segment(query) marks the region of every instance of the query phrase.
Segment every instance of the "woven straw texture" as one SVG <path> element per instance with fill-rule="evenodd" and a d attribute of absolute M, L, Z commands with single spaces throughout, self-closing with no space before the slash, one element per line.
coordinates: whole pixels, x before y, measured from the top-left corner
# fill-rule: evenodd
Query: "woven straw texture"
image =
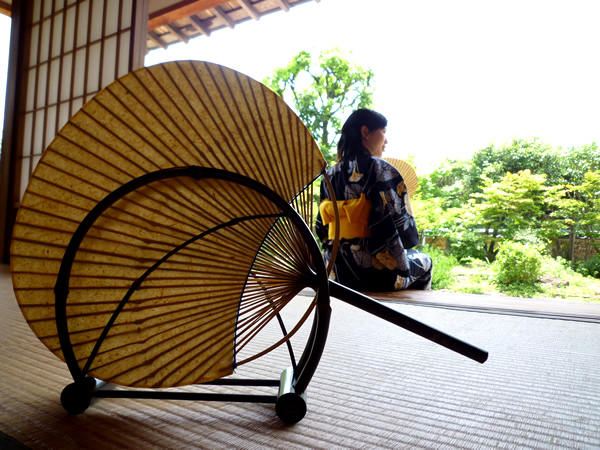
<path fill-rule="evenodd" d="M 600 325 L 595 323 L 470 312 L 408 305 L 393 306 L 402 312 L 490 350 L 490 358 L 483 366 L 335 300 L 331 328 L 324 356 L 308 391 L 308 414 L 300 423 L 287 427 L 275 416 L 274 405 L 114 399 L 97 399 L 83 415 L 69 416 L 59 404 L 60 390 L 71 381 L 64 363 L 53 356 L 33 334 L 20 313 L 11 288 L 6 266 L 0 274 L 0 312 L 4 321 L 0 334 L 0 363 L 3 371 L 0 393 L 0 431 L 31 448 L 93 449 L 188 448 L 227 449 L 239 448 L 308 449 L 406 449 L 485 449 L 489 448 L 588 449 L 600 448 Z M 268 377 L 287 360 L 276 351 L 243 367 L 239 375 Z M 301 311 L 312 299 L 301 296 L 291 303 Z M 485 296 L 486 303 L 491 306 L 498 299 Z M 225 388 L 210 387 L 211 391 L 231 392 Z"/>

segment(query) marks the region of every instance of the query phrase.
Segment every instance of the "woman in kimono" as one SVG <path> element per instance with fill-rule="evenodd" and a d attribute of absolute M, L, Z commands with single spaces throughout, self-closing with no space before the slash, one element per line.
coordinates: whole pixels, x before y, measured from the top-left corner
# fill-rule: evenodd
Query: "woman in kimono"
<path fill-rule="evenodd" d="M 419 244 L 418 232 L 403 178 L 393 166 L 381 158 L 387 141 L 385 136 L 387 120 L 383 115 L 369 109 L 359 109 L 351 114 L 343 126 L 338 147 L 338 163 L 327 170 L 338 204 L 340 219 L 340 245 L 333 269 L 333 278 L 341 284 L 358 291 L 391 291 L 405 289 L 431 289 L 432 262 L 429 256 L 412 248 Z M 322 183 L 320 208 L 316 223 L 317 234 L 322 243 L 326 262 L 330 259 L 335 232 L 334 209 L 326 183 Z"/>

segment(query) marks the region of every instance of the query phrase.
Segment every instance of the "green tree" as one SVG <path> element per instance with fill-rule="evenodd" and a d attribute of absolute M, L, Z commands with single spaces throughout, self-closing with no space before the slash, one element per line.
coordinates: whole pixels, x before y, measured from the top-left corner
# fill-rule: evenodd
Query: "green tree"
<path fill-rule="evenodd" d="M 431 237 L 434 239 L 444 237 L 448 237 L 449 233 L 456 225 L 456 221 L 457 211 L 451 208 L 449 209 L 445 208 L 444 200 L 440 198 L 423 198 L 419 195 L 415 195 L 411 202 L 420 236 L 420 240 L 422 243 L 425 236 L 427 242 L 432 243 Z"/>
<path fill-rule="evenodd" d="M 473 231 L 484 230 L 490 237 L 486 246 L 487 257 L 493 259 L 497 242 L 529 228 L 548 242 L 554 241 L 555 254 L 572 261 L 575 236 L 588 237 L 587 243 L 591 250 L 594 239 L 600 238 L 600 219 L 597 203 L 598 191 L 595 178 L 600 176 L 600 152 L 596 143 L 565 149 L 552 147 L 534 138 L 530 139 L 515 139 L 501 146 L 491 144 L 475 153 L 471 159 L 466 161 L 446 160 L 427 176 L 421 177 L 418 195 L 426 203 L 427 223 L 434 231 L 434 214 L 445 219 L 436 228 L 447 228 L 453 252 L 465 247 L 472 256 L 479 257 L 473 251 L 474 238 Z M 506 186 L 511 182 L 506 173 L 516 174 L 520 173 L 545 177 L 545 183 L 525 186 L 519 191 L 516 186 Z M 569 236 L 569 246 L 562 246 L 559 239 Z M 527 194 L 527 189 L 534 190 Z"/>
<path fill-rule="evenodd" d="M 589 172 L 600 172 L 600 150 L 595 142 L 590 144 L 579 147 L 572 147 L 564 151 L 562 157 L 563 162 L 562 169 L 562 184 L 578 185 L 584 182 L 585 175 Z"/>
<path fill-rule="evenodd" d="M 572 147 L 561 152 L 561 171 L 559 179 L 552 180 L 556 189 L 551 200 L 547 202 L 549 221 L 545 221 L 543 225 L 543 232 L 554 241 L 555 254 L 573 262 L 574 258 L 574 248 L 576 236 L 587 238 L 587 251 L 591 250 L 592 240 L 600 238 L 600 224 L 598 200 L 599 191 L 597 179 L 600 178 L 600 152 L 596 143 L 579 147 Z M 566 235 L 568 236 L 568 245 L 562 247 L 559 240 Z"/>
<path fill-rule="evenodd" d="M 555 239 L 555 253 L 574 263 L 574 244 L 576 236 L 587 238 L 590 245 L 594 239 L 600 239 L 600 171 L 589 171 L 583 175 L 582 184 L 564 186 L 564 189 L 555 193 L 550 203 L 552 208 L 550 215 L 551 221 L 544 228 L 549 236 Z M 559 238 L 565 234 L 568 229 L 568 247 L 563 250 L 560 245 Z"/>
<path fill-rule="evenodd" d="M 590 171 L 585 174 L 583 183 L 577 187 L 576 191 L 580 200 L 585 203 L 585 207 L 582 211 L 582 214 L 579 223 L 585 232 L 586 237 L 600 239 L 600 171 Z"/>
<path fill-rule="evenodd" d="M 443 209 L 462 207 L 470 194 L 466 181 L 469 171 L 469 163 L 464 161 L 446 159 L 427 176 L 421 177 L 419 184 L 419 195 L 423 200 L 434 199 L 442 201 Z"/>
<path fill-rule="evenodd" d="M 548 144 L 541 142 L 537 137 L 528 139 L 515 139 L 500 146 L 493 144 L 476 152 L 469 162 L 469 169 L 465 182 L 469 185 L 468 189 L 472 192 L 480 192 L 483 185 L 481 176 L 485 175 L 494 182 L 498 182 L 509 172 L 515 174 L 521 171 L 529 170 L 532 174 L 545 174 L 547 179 L 548 183 L 560 183 L 563 179 L 562 175 L 564 171 L 563 156 L 560 149 L 554 148 Z"/>
<path fill-rule="evenodd" d="M 343 52 L 336 47 L 316 55 L 303 50 L 296 55 L 286 67 L 276 69 L 273 75 L 264 79 L 263 83 L 272 89 L 292 106 L 300 118 L 310 130 L 328 161 L 333 163 L 337 158 L 334 148 L 342 125 L 341 120 L 353 110 L 359 108 L 368 108 L 372 106 L 373 83 L 374 73 L 369 69 L 363 68 L 351 61 L 352 54 Z"/>
<path fill-rule="evenodd" d="M 467 202 L 473 193 L 482 192 L 484 175 L 494 182 L 499 182 L 508 172 L 512 173 L 527 170 L 535 174 L 546 174 L 549 183 L 562 183 L 565 170 L 565 158 L 560 148 L 556 149 L 536 138 L 529 139 L 516 139 L 499 146 L 493 143 L 475 153 L 471 159 L 464 161 L 447 159 L 443 162 L 421 181 L 421 193 L 426 198 L 444 198 L 448 207 L 459 207 Z"/>
<path fill-rule="evenodd" d="M 497 242 L 503 239 L 510 239 L 519 229 L 536 228 L 545 214 L 544 203 L 548 189 L 545 185 L 546 175 L 537 175 L 528 170 L 524 170 L 514 174 L 509 172 L 497 182 L 482 174 L 483 191 L 471 194 L 469 205 L 465 213 L 465 222 L 469 228 L 481 227 L 490 239 L 487 250 L 487 256 L 490 261 L 495 259 Z"/>

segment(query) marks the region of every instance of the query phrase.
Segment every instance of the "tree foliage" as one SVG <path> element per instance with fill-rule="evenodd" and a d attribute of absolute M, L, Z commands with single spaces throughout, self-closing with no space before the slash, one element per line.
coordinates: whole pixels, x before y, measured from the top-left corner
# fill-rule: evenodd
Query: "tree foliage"
<path fill-rule="evenodd" d="M 451 207 L 459 207 L 467 202 L 472 194 L 482 192 L 485 178 L 497 183 L 508 173 L 516 173 L 527 170 L 534 174 L 545 174 L 549 182 L 562 183 L 564 170 L 564 157 L 559 151 L 535 138 L 530 139 L 515 139 L 500 146 L 493 143 L 486 147 L 475 152 L 472 158 L 466 161 L 448 159 L 435 168 L 429 176 L 421 182 L 422 187 L 421 194 L 426 198 L 439 197 L 444 198 Z"/>
<path fill-rule="evenodd" d="M 428 177 L 421 177 L 418 201 L 436 206 L 427 208 L 429 223 L 433 223 L 432 212 L 436 211 L 450 227 L 451 241 L 459 241 L 470 233 L 483 231 L 488 236 L 486 254 L 490 260 L 494 259 L 498 242 L 512 239 L 524 230 L 528 230 L 548 242 L 553 242 L 555 254 L 573 262 L 575 237 L 585 237 L 591 248 L 594 239 L 600 239 L 600 152 L 596 143 L 584 146 L 565 149 L 553 147 L 535 139 L 515 139 L 501 146 L 492 144 L 478 151 L 467 161 L 446 161 L 438 166 Z M 559 244 L 564 237 L 568 237 L 569 246 Z"/>
<path fill-rule="evenodd" d="M 464 161 L 447 159 L 434 169 L 428 177 L 422 177 L 419 183 L 419 193 L 421 198 L 426 199 L 434 199 L 443 200 L 446 208 L 458 207 L 462 207 L 471 192 L 467 183 L 469 172 L 470 164 Z"/>
<path fill-rule="evenodd" d="M 342 119 L 355 109 L 372 107 L 373 82 L 374 74 L 370 69 L 363 68 L 352 61 L 352 55 L 334 48 L 316 55 L 303 50 L 295 56 L 286 67 L 276 69 L 273 75 L 264 79 L 263 83 L 272 89 L 292 106 L 313 135 L 327 160 L 331 162 L 336 161 L 335 147 L 342 124 Z"/>
<path fill-rule="evenodd" d="M 559 245 L 555 246 L 557 254 L 573 262 L 574 255 L 573 248 L 575 236 L 579 236 L 591 239 L 600 239 L 600 171 L 587 171 L 583 176 L 582 183 L 575 185 L 565 185 L 563 190 L 553 197 L 551 204 L 552 208 L 550 215 L 551 220 L 546 228 L 549 235 L 555 239 L 564 234 L 564 230 L 569 229 L 569 244 L 565 250 Z"/>
<path fill-rule="evenodd" d="M 576 185 L 584 182 L 585 175 L 589 172 L 600 172 L 600 150 L 596 143 L 579 147 L 573 147 L 566 150 L 563 155 L 562 178 L 560 181 L 564 184 Z"/>
<path fill-rule="evenodd" d="M 476 152 L 470 160 L 467 181 L 472 192 L 478 192 L 482 186 L 482 174 L 496 183 L 508 173 L 516 174 L 521 171 L 529 170 L 533 174 L 544 174 L 549 183 L 557 183 L 561 181 L 564 170 L 560 151 L 547 144 L 542 142 L 537 138 L 529 139 L 515 139 L 501 146 L 493 144 Z"/>
<path fill-rule="evenodd" d="M 509 172 L 497 182 L 482 174 L 483 185 L 482 192 L 472 193 L 465 213 L 467 226 L 473 228 L 481 227 L 490 238 L 488 249 L 488 259 L 493 260 L 496 252 L 495 243 L 503 238 L 510 238 L 520 229 L 533 228 L 539 225 L 544 214 L 544 201 L 547 195 L 548 188 L 545 186 L 546 176 L 532 174 L 530 170 L 524 170 L 514 174 Z"/>

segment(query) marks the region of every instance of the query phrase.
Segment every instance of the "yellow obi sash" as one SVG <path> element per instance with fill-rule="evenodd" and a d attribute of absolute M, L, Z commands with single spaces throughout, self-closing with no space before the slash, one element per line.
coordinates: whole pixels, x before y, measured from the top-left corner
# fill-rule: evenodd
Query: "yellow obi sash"
<path fill-rule="evenodd" d="M 372 205 L 371 201 L 367 200 L 364 192 L 360 198 L 349 200 L 337 201 L 340 219 L 340 238 L 348 239 L 366 237 L 370 237 L 371 235 L 368 225 Z M 329 239 L 335 239 L 335 219 L 333 202 L 325 198 L 320 205 L 320 211 L 322 220 L 324 225 L 328 226 L 328 231 Z"/>

